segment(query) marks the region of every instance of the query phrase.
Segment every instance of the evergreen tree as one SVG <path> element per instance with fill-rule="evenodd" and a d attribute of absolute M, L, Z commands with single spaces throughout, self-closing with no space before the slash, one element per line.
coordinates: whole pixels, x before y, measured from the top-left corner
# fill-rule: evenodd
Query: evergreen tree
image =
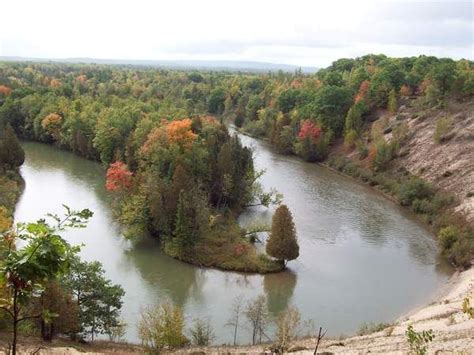
<path fill-rule="evenodd" d="M 25 157 L 24 151 L 19 142 L 12 127 L 8 123 L 0 132 L 0 171 L 5 170 L 16 169 L 23 164 Z"/>
<path fill-rule="evenodd" d="M 287 206 L 283 204 L 278 207 L 272 219 L 272 226 L 270 236 L 267 242 L 266 249 L 267 254 L 285 263 L 286 266 L 287 261 L 296 259 L 299 255 L 299 245 L 298 245 L 296 232 L 292 216 Z"/>
<path fill-rule="evenodd" d="M 185 256 L 192 248 L 199 234 L 199 224 L 195 212 L 192 199 L 188 198 L 187 193 L 182 189 L 179 194 L 179 198 L 177 207 L 175 228 L 174 231 L 174 235 L 170 243 L 166 247 L 169 252 L 174 256 L 179 257 Z"/>
<path fill-rule="evenodd" d="M 397 102 L 397 97 L 396 93 L 394 89 L 392 89 L 389 94 L 387 108 L 390 112 L 395 113 L 397 110 L 398 103 Z"/>

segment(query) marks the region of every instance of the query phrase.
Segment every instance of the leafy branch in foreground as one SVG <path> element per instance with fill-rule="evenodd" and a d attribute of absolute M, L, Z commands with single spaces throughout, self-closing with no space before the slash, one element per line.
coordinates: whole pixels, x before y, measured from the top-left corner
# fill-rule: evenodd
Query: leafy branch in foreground
<path fill-rule="evenodd" d="M 72 246 L 57 233 L 67 228 L 83 228 L 93 214 L 88 208 L 77 212 L 64 205 L 66 211 L 64 217 L 53 214 L 47 215 L 57 223 L 53 224 L 47 223 L 45 219 L 41 219 L 34 223 L 19 223 L 16 228 L 1 234 L 3 245 L 1 253 L 1 283 L 5 285 L 7 296 L 0 300 L 0 309 L 4 310 L 11 318 L 13 331 L 12 340 L 12 354 L 16 355 L 18 329 L 19 323 L 29 319 L 54 316 L 45 311 L 38 314 L 29 314 L 26 307 L 33 298 L 40 297 L 44 290 L 44 285 L 49 281 L 68 271 L 72 257 L 81 249 L 77 246 Z M 20 246 L 16 245 L 16 240 L 21 240 Z"/>

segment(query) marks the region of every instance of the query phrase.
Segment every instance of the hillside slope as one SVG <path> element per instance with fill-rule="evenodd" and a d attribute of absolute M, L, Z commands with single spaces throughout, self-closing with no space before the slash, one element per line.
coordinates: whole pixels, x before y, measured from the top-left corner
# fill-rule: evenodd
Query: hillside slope
<path fill-rule="evenodd" d="M 404 147 L 405 151 L 402 156 L 395 160 L 397 165 L 405 168 L 411 173 L 431 182 L 436 186 L 455 196 L 457 200 L 456 210 L 463 213 L 470 223 L 474 223 L 474 101 L 463 103 L 450 102 L 446 109 L 429 109 L 420 111 L 415 107 L 401 106 L 398 114 L 389 118 L 391 122 L 397 124 L 405 121 L 409 128 L 410 135 Z M 441 135 L 439 144 L 435 140 L 437 126 Z M 448 127 L 442 130 L 443 121 L 447 123 Z"/>

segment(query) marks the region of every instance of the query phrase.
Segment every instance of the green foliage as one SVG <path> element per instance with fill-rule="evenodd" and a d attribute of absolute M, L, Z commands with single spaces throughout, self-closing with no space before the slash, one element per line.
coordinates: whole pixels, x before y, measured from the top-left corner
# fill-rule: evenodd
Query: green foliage
<path fill-rule="evenodd" d="M 444 117 L 437 120 L 434 135 L 433 133 L 433 138 L 435 142 L 435 143 L 439 144 L 445 140 L 453 124 L 452 119 L 447 117 Z"/>
<path fill-rule="evenodd" d="M 474 319 L 474 307 L 472 307 L 470 301 L 469 297 L 465 297 L 462 303 L 462 311 L 470 317 L 468 318 Z"/>
<path fill-rule="evenodd" d="M 1 252 L 0 272 L 5 283 L 7 297 L 1 300 L 2 309 L 6 311 L 11 318 L 13 330 L 13 337 L 12 344 L 15 354 L 16 350 L 18 326 L 22 322 L 32 318 L 32 314 L 23 314 L 28 311 L 26 307 L 34 298 L 39 296 L 44 292 L 45 282 L 56 278 L 68 272 L 74 255 L 78 252 L 79 248 L 70 246 L 58 233 L 68 228 L 81 228 L 85 226 L 92 214 L 90 210 L 75 211 L 64 205 L 66 212 L 63 218 L 53 214 L 48 215 L 56 223 L 51 225 L 44 219 L 39 220 L 35 223 L 18 223 L 16 230 L 8 231 L 2 234 L 3 239 L 6 247 Z M 23 246 L 15 247 L 15 240 L 21 240 Z"/>
<path fill-rule="evenodd" d="M 15 170 L 19 168 L 23 163 L 25 158 L 24 152 L 10 124 L 7 124 L 4 128 L 0 123 L 0 172 L 7 170 Z"/>
<path fill-rule="evenodd" d="M 411 206 L 415 200 L 421 200 L 427 198 L 431 198 L 434 194 L 433 188 L 429 184 L 418 178 L 414 177 L 402 184 L 399 189 L 398 196 L 399 202 L 404 206 Z"/>
<path fill-rule="evenodd" d="M 209 113 L 216 114 L 222 114 L 224 111 L 225 105 L 224 107 L 225 97 L 225 91 L 221 88 L 217 88 L 210 92 L 208 103 L 208 109 Z"/>
<path fill-rule="evenodd" d="M 405 333 L 408 343 L 412 352 L 418 355 L 423 355 L 427 353 L 428 346 L 431 341 L 435 338 L 434 334 L 432 330 L 417 332 L 414 330 L 412 325 L 409 325 Z"/>
<path fill-rule="evenodd" d="M 209 319 L 205 320 L 201 319 L 194 319 L 193 326 L 190 330 L 192 340 L 192 344 L 199 346 L 209 346 L 215 337 L 210 323 Z"/>
<path fill-rule="evenodd" d="M 299 248 L 297 240 L 296 231 L 291 213 L 286 205 L 282 204 L 276 210 L 272 220 L 272 226 L 270 235 L 267 241 L 266 250 L 267 254 L 285 263 L 290 260 L 295 260 L 299 255 Z"/>
<path fill-rule="evenodd" d="M 157 306 L 148 308 L 142 312 L 142 316 L 138 326 L 138 333 L 143 345 L 149 353 L 155 354 L 160 353 L 163 349 L 171 350 L 179 348 L 189 343 L 183 332 L 184 330 L 184 318 L 181 309 L 169 303 L 165 303 Z"/>
<path fill-rule="evenodd" d="M 382 139 L 376 145 L 376 154 L 373 162 L 373 166 L 376 171 L 382 171 L 386 170 L 388 166 L 390 161 L 394 158 L 398 149 L 398 142 L 393 141 L 389 143 Z"/>
<path fill-rule="evenodd" d="M 82 261 L 77 257 L 72 259 L 69 272 L 63 276 L 62 281 L 63 287 L 71 292 L 74 296 L 76 301 L 79 306 L 79 319 L 81 328 L 80 331 L 84 336 L 90 335 L 93 341 L 96 334 L 111 334 L 113 330 L 120 324 L 119 316 L 122 305 L 122 299 L 124 292 L 120 285 L 115 285 L 104 276 L 105 272 L 99 262 L 88 262 Z"/>
<path fill-rule="evenodd" d="M 397 94 L 394 88 L 389 93 L 388 99 L 387 108 L 391 113 L 395 113 L 397 111 L 398 105 Z"/>
<path fill-rule="evenodd" d="M 458 229 L 456 227 L 452 226 L 448 226 L 443 228 L 438 232 L 438 241 L 440 248 L 444 251 L 449 251 L 453 246 L 457 240 L 460 233 Z"/>

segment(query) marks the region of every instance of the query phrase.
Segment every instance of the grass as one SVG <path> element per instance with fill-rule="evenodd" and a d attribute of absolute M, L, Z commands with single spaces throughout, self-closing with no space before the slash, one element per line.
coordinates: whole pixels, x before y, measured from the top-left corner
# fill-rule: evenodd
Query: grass
<path fill-rule="evenodd" d="M 386 323 L 363 323 L 360 327 L 357 333 L 357 335 L 362 336 L 367 335 L 385 330 L 385 329 L 390 327 L 393 325 Z"/>

